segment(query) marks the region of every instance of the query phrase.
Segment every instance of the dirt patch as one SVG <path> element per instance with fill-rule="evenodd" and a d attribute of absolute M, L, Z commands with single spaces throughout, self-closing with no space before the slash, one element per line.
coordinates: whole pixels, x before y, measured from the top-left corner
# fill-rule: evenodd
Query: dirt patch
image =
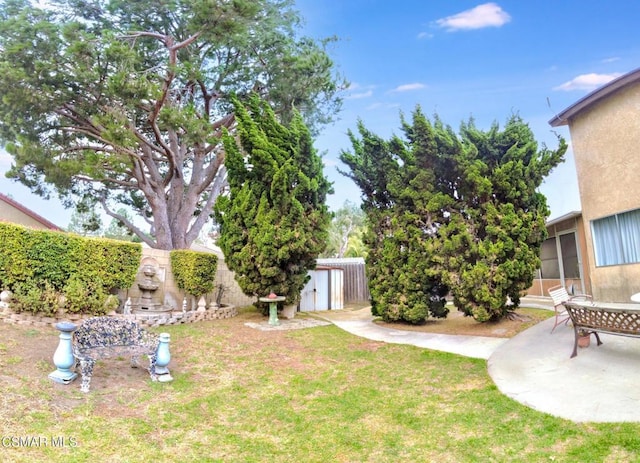
<path fill-rule="evenodd" d="M 413 325 L 406 323 L 388 323 L 378 320 L 374 322 L 384 327 L 408 331 L 415 331 L 435 333 L 509 338 L 530 327 L 552 316 L 553 312 L 541 309 L 521 308 L 515 311 L 517 318 L 513 319 L 505 319 L 498 321 L 481 323 L 476 321 L 471 317 L 464 316 L 462 312 L 452 309 L 446 319 L 430 320 L 420 325 Z"/>
<path fill-rule="evenodd" d="M 48 374 L 54 371 L 53 356 L 59 342 L 59 332 L 53 327 L 36 327 L 25 325 L 15 325 L 0 322 L 0 383 L 3 387 L 1 409 L 7 422 L 22 419 L 24 397 L 36 399 L 55 414 L 65 414 L 82 407 L 97 416 L 142 417 L 146 414 L 145 408 L 163 399 L 167 392 L 152 383 L 148 372 L 145 368 L 132 368 L 128 357 L 117 357 L 101 360 L 95 366 L 91 382 L 91 391 L 87 394 L 80 392 L 80 377 L 67 386 L 49 381 Z M 246 326 L 245 323 L 263 323 L 267 318 L 256 312 L 248 311 L 230 319 L 216 320 L 181 326 L 179 335 L 172 335 L 170 370 L 175 379 L 185 375 L 203 381 L 224 381 L 225 370 L 237 370 L 234 366 L 245 358 L 261 356 L 265 365 L 301 373 L 314 368 L 304 360 L 311 353 L 294 338 L 290 337 L 287 330 L 279 331 L 263 331 Z M 214 362 L 200 362 L 197 357 L 208 352 L 214 352 Z M 158 328 L 150 330 L 156 332 L 171 330 Z M 141 365 L 146 364 L 144 357 Z"/>
<path fill-rule="evenodd" d="M 170 382 L 164 388 L 151 382 L 147 371 L 143 368 L 132 369 L 128 358 L 120 357 L 100 361 L 95 367 L 89 394 L 80 393 L 80 378 L 67 386 L 54 383 L 48 379 L 48 374 L 55 370 L 52 358 L 59 342 L 59 333 L 54 327 L 37 327 L 0 323 L 0 382 L 3 386 L 0 407 L 3 413 L 0 423 L 8 426 L 12 423 L 18 423 L 29 409 L 29 401 L 37 401 L 40 407 L 62 416 L 79 409 L 98 416 L 112 416 L 145 417 L 147 408 L 168 399 L 173 387 Z M 313 350 L 290 331 L 263 331 L 249 327 L 245 323 L 263 323 L 266 318 L 257 312 L 246 311 L 233 318 L 203 322 L 174 328 L 171 345 L 171 372 L 178 384 L 182 376 L 203 384 L 233 382 L 240 384 L 253 382 L 252 378 L 244 373 L 243 364 L 256 357 L 271 371 L 292 371 L 304 375 L 312 375 L 316 369 Z M 420 326 L 395 323 L 384 326 L 400 329 L 460 334 L 508 337 L 550 315 L 549 311 L 521 310 L 531 320 L 526 322 L 505 320 L 497 323 L 480 324 L 453 311 L 447 320 L 432 321 Z M 385 344 L 361 338 L 354 338 L 349 349 L 375 352 Z M 343 311 L 335 311 L 335 317 L 359 317 L 358 311 L 367 319 L 366 308 L 356 307 Z M 206 353 L 211 353 L 207 361 L 200 361 Z M 159 328 L 151 330 L 158 332 L 172 330 Z"/>

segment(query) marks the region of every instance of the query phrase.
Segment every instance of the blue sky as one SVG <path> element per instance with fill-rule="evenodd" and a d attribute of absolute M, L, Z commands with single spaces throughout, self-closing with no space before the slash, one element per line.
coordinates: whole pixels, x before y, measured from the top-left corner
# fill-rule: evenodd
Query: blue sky
<path fill-rule="evenodd" d="M 409 116 L 419 103 L 426 115 L 438 114 L 443 121 L 456 129 L 472 116 L 479 127 L 487 129 L 494 121 L 502 125 L 511 114 L 518 113 L 531 127 L 538 141 L 552 148 L 558 147 L 554 130 L 570 142 L 568 128 L 552 129 L 547 123 L 553 116 L 601 85 L 640 66 L 640 2 L 576 0 L 507 0 L 494 2 L 430 0 L 297 0 L 298 7 L 306 19 L 305 31 L 315 38 L 336 34 L 341 40 L 333 47 L 333 57 L 340 71 L 352 84 L 346 95 L 340 121 L 323 132 L 315 144 L 325 153 L 325 165 L 337 192 L 329 202 L 334 209 L 346 199 L 357 200 L 361 193 L 350 181 L 336 172 L 340 150 L 351 149 L 346 130 L 354 130 L 359 117 L 371 131 L 385 137 L 400 132 L 400 111 Z M 553 172 L 540 190 L 548 197 L 552 219 L 580 208 L 573 154 L 569 149 L 566 162 Z"/>
<path fill-rule="evenodd" d="M 400 131 L 400 111 L 409 116 L 418 104 L 427 115 L 438 114 L 443 121 L 456 129 L 461 122 L 473 117 L 479 127 L 487 129 L 494 121 L 502 125 L 512 113 L 518 113 L 530 126 L 539 142 L 555 149 L 557 141 L 548 121 L 556 114 L 601 85 L 640 66 L 640 2 L 615 0 L 606 2 L 590 0 L 508 0 L 492 2 L 437 0 L 297 0 L 297 7 L 305 18 L 304 33 L 318 39 L 335 35 L 340 39 L 330 49 L 338 70 L 352 85 L 347 91 L 339 121 L 323 130 L 316 142 L 316 147 L 325 154 L 326 173 L 334 183 L 335 193 L 328 202 L 334 210 L 347 199 L 358 202 L 361 193 L 349 179 L 337 173 L 339 151 L 351 149 L 346 131 L 355 129 L 358 118 L 372 131 L 385 138 Z M 548 197 L 552 218 L 580 208 L 573 154 L 569 149 L 566 162 L 553 172 L 540 190 Z M 67 227 L 70 214 L 53 201 L 45 201 L 31 194 L 27 189 L 3 177 L 11 158 L 0 152 L 0 189 L 60 226 Z M 570 141 L 567 127 L 554 130 Z"/>

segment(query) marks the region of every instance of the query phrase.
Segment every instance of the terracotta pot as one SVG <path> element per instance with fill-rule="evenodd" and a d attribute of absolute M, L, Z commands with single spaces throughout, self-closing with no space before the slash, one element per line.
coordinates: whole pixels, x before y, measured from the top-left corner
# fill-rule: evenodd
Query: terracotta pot
<path fill-rule="evenodd" d="M 590 343 L 590 332 L 589 334 L 579 335 L 578 340 L 578 346 L 582 348 L 584 348 L 589 347 Z"/>

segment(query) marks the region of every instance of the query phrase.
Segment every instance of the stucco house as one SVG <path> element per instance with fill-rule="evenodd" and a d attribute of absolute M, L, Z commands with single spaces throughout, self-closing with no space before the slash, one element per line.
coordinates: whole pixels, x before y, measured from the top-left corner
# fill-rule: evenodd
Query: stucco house
<path fill-rule="evenodd" d="M 568 125 L 575 159 L 582 210 L 582 220 L 584 224 L 584 262 L 588 267 L 591 291 L 595 299 L 613 302 L 628 302 L 631 295 L 640 291 L 640 153 L 640 67 L 612 81 L 584 97 L 551 119 L 548 124 L 555 127 Z"/>
<path fill-rule="evenodd" d="M 0 221 L 8 222 L 26 226 L 31 228 L 61 231 L 62 229 L 48 220 L 24 206 L 12 198 L 4 194 L 0 193 Z"/>
<path fill-rule="evenodd" d="M 540 255 L 542 263 L 535 275 L 532 287 L 527 290 L 527 295 L 540 296 L 548 296 L 548 289 L 559 284 L 565 286 L 571 294 L 592 294 L 592 288 L 589 270 L 589 263 L 585 250 L 587 246 L 586 241 L 584 221 L 580 211 L 574 211 L 547 222 L 546 226 L 548 233 L 548 238 L 543 242 Z"/>

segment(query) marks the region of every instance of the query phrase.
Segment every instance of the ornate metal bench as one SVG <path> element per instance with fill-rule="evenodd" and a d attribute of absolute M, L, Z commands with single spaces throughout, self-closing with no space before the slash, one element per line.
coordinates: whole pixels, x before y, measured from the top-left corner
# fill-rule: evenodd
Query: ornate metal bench
<path fill-rule="evenodd" d="M 602 333 L 633 337 L 640 337 L 640 306 L 636 305 L 628 304 L 588 302 L 579 303 L 575 301 L 568 301 L 563 303 L 571 319 L 573 325 L 575 337 L 573 352 L 571 358 L 577 356 L 577 349 L 578 339 L 580 332 L 584 332 L 595 335 L 598 346 L 602 344 L 598 332 Z"/>
<path fill-rule="evenodd" d="M 82 379 L 81 392 L 89 392 L 91 378 L 96 361 L 105 358 L 126 355 L 131 356 L 131 366 L 137 368 L 140 356 L 145 355 L 149 356 L 149 372 L 153 381 L 157 380 L 156 364 L 158 347 L 160 343 L 160 337 L 141 328 L 136 322 L 124 319 L 108 317 L 95 317 L 85 321 L 73 334 L 72 347 L 73 356 L 80 362 Z"/>

